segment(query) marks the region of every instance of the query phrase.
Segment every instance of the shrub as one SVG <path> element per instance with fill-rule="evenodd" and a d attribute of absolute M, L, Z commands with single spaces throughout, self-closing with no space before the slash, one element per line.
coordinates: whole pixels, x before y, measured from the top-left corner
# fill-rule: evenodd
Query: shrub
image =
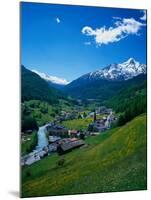
<path fill-rule="evenodd" d="M 61 159 L 57 161 L 57 166 L 63 166 L 65 162 L 65 160 L 66 159 L 62 158 Z"/>
<path fill-rule="evenodd" d="M 29 171 L 27 171 L 26 174 L 27 177 L 30 177 L 31 176 L 31 172 Z"/>

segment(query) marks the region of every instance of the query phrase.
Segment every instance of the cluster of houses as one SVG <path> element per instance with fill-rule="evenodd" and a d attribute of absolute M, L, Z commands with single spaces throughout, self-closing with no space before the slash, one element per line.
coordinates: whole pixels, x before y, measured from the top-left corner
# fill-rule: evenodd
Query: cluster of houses
<path fill-rule="evenodd" d="M 79 118 L 86 118 L 93 117 L 95 112 L 97 114 L 95 115 L 105 114 L 107 115 L 111 113 L 112 111 L 112 109 L 110 108 L 106 108 L 106 106 L 103 106 L 96 108 L 97 109 L 93 112 L 89 112 L 88 114 L 80 112 L 81 110 L 80 111 L 78 107 L 77 110 L 73 110 L 72 112 L 62 111 L 61 112 L 57 117 L 56 115 L 55 122 L 61 123 L 62 121 L 71 120 Z"/>
<path fill-rule="evenodd" d="M 88 130 L 92 132 L 102 132 L 106 130 L 111 128 L 112 121 L 113 123 L 116 119 L 112 112 L 112 110 L 109 115 L 102 117 L 101 119 L 97 119 L 97 116 L 95 112 L 94 116 L 94 120 L 93 121 L 89 126 Z"/>
<path fill-rule="evenodd" d="M 60 122 L 60 119 L 56 121 L 48 123 L 46 126 L 46 131 L 48 140 L 48 144 L 46 147 L 39 151 L 35 151 L 23 157 L 21 161 L 21 165 L 30 165 L 35 162 L 48 155 L 52 152 L 58 152 L 59 156 L 81 146 L 85 144 L 84 139 L 86 136 L 99 134 L 104 131 L 110 128 L 113 121 L 117 120 L 116 119 L 111 109 L 103 106 L 98 108 L 97 107 L 96 111 L 90 113 L 85 117 L 93 117 L 93 122 L 89 124 L 88 130 L 83 131 L 83 132 L 79 130 L 69 130 L 61 124 L 57 122 Z M 105 114 L 100 120 L 98 116 L 99 115 L 101 114 Z M 67 118 L 67 113 L 62 113 L 61 117 L 66 116 Z M 75 115 L 77 118 L 77 114 L 75 114 Z"/>
<path fill-rule="evenodd" d="M 78 118 L 78 111 L 67 112 L 65 111 L 61 111 L 61 113 L 57 116 L 56 116 L 55 120 L 57 121 L 55 122 L 60 122 L 68 120 L 72 120 Z"/>
<path fill-rule="evenodd" d="M 101 106 L 101 107 L 96 108 L 96 110 L 92 112 L 88 113 L 87 118 L 89 117 L 93 117 L 95 115 L 93 114 L 99 115 L 103 114 L 104 115 L 109 115 L 112 111 L 112 109 L 110 108 L 106 108 L 105 106 Z"/>
<path fill-rule="evenodd" d="M 44 157 L 49 155 L 50 153 L 54 152 L 58 152 L 59 155 L 61 155 L 73 150 L 74 149 L 80 147 L 85 144 L 84 140 L 81 139 L 76 137 L 68 137 L 64 135 L 67 133 L 65 128 L 56 125 L 52 127 L 49 125 L 45 128 L 47 129 L 47 133 L 49 133 L 48 138 L 49 144 L 41 150 L 35 150 L 32 152 L 26 155 L 21 158 L 21 164 L 22 166 L 26 165 L 30 165 L 40 160 Z M 59 127 L 58 128 L 58 129 L 55 128 Z M 56 129 L 53 129 L 54 128 Z M 61 131 L 58 131 L 59 130 Z"/>
<path fill-rule="evenodd" d="M 69 130 L 62 125 L 59 124 L 54 122 L 49 123 L 46 128 L 48 136 L 49 146 L 49 151 L 53 152 L 57 151 L 58 146 L 60 145 L 62 141 L 66 141 L 66 145 L 71 142 L 73 138 L 77 140 L 83 139 L 87 136 L 97 134 L 95 133 L 99 134 L 104 131 L 110 128 L 111 127 L 111 123 L 115 120 L 115 117 L 112 111 L 112 109 L 108 108 L 107 108 L 104 106 L 97 108 L 95 112 L 87 114 L 93 114 L 91 117 L 93 116 L 93 122 L 90 124 L 89 125 L 88 130 L 83 131 L 83 132 L 79 130 Z M 105 115 L 101 119 L 97 119 L 97 116 L 101 114 L 107 114 Z M 76 142 L 77 144 L 79 143 L 77 142 Z"/>
<path fill-rule="evenodd" d="M 96 110 L 96 113 L 103 114 L 110 114 L 112 112 L 112 108 L 106 108 L 106 106 L 100 106 L 102 107 L 98 107 Z"/>
<path fill-rule="evenodd" d="M 49 152 L 49 151 L 48 147 L 45 147 L 41 150 L 35 150 L 32 152 L 26 155 L 21 158 L 21 166 L 28 165 L 30 165 L 40 160 L 44 157 L 48 156 Z"/>
<path fill-rule="evenodd" d="M 50 152 L 53 152 L 58 151 L 59 154 L 62 154 L 67 152 L 68 151 L 73 149 L 74 148 L 79 147 L 84 144 L 84 141 L 80 139 L 81 132 L 76 130 L 69 130 L 64 127 L 64 126 L 56 124 L 53 122 L 54 123 L 50 123 L 46 126 L 46 130 L 48 135 L 48 140 L 49 144 L 48 147 Z"/>

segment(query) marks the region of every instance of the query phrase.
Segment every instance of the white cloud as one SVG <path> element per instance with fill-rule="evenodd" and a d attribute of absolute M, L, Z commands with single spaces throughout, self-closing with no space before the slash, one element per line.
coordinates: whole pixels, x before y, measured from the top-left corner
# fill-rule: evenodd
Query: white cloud
<path fill-rule="evenodd" d="M 82 28 L 82 33 L 87 36 L 91 36 L 95 38 L 94 39 L 97 45 L 101 46 L 103 44 L 107 45 L 107 44 L 120 41 L 122 39 L 128 36 L 129 35 L 135 34 L 137 35 L 142 26 L 144 26 L 146 25 L 142 23 L 138 21 L 137 21 L 133 18 L 124 18 L 120 20 L 114 22 L 114 26 L 112 27 L 106 28 L 105 26 L 98 28 L 94 29 L 89 26 L 86 26 Z"/>
<path fill-rule="evenodd" d="M 147 17 L 146 11 L 144 9 L 143 13 L 144 13 L 142 17 L 140 17 L 141 20 L 146 21 Z"/>
<path fill-rule="evenodd" d="M 57 16 L 56 21 L 58 24 L 61 22 L 59 18 Z"/>

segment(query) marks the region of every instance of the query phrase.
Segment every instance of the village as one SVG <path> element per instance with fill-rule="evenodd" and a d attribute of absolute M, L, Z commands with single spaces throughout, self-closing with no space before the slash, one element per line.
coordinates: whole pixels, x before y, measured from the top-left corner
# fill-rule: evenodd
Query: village
<path fill-rule="evenodd" d="M 88 137 L 95 136 L 103 133 L 107 130 L 111 128 L 112 124 L 117 120 L 115 114 L 111 108 L 107 108 L 104 106 L 97 108 L 95 111 L 82 114 L 77 112 L 71 113 L 69 113 L 62 111 L 60 116 L 57 116 L 54 120 L 54 121 L 48 123 L 42 127 L 39 128 L 38 135 L 38 145 L 33 151 L 26 155 L 22 156 L 21 160 L 21 164 L 22 166 L 26 165 L 30 165 L 55 152 L 56 152 L 60 155 L 62 155 L 71 151 L 76 148 L 79 148 L 85 145 L 85 139 Z M 84 130 L 78 129 L 71 129 L 63 125 L 62 122 L 65 121 L 77 119 L 78 118 L 83 119 L 83 118 L 87 119 L 91 119 L 91 121 Z M 30 131 L 28 131 L 29 133 L 30 135 Z"/>

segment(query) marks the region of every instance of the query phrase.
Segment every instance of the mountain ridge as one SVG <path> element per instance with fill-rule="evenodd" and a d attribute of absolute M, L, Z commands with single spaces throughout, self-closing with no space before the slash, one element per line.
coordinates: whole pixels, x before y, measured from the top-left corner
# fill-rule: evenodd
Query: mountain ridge
<path fill-rule="evenodd" d="M 91 81 L 100 79 L 116 81 L 127 80 L 132 78 L 141 74 L 146 74 L 147 68 L 145 64 L 141 64 L 133 58 L 129 58 L 128 60 L 124 62 L 119 64 L 115 63 L 109 65 L 99 70 L 95 70 L 97 71 L 87 73 L 79 77 L 78 79 L 74 80 L 75 81 L 79 79 L 87 79 L 91 80 Z M 71 83 L 68 84 L 72 84 L 73 80 Z"/>
<path fill-rule="evenodd" d="M 43 79 L 49 83 L 49 85 L 59 89 L 60 88 L 70 83 L 70 82 L 63 78 L 60 78 L 55 76 L 51 76 L 42 72 L 40 72 L 37 70 L 30 70 L 33 72 L 37 74 Z"/>
<path fill-rule="evenodd" d="M 74 98 L 83 99 L 98 99 L 102 101 L 107 100 L 110 98 L 111 98 L 117 94 L 122 89 L 124 89 L 133 85 L 138 85 L 142 82 L 147 79 L 146 74 L 141 74 L 131 79 L 126 80 L 122 81 L 114 81 L 101 79 L 97 80 L 90 81 L 92 80 L 79 80 L 72 83 L 63 88 L 63 91 L 69 95 L 73 96 Z"/>
<path fill-rule="evenodd" d="M 72 85 L 75 81 L 83 79 L 84 80 L 91 81 L 95 81 L 100 79 L 112 81 L 121 81 L 130 79 L 137 76 L 141 74 L 146 74 L 147 68 L 146 64 L 142 64 L 131 57 L 126 61 L 125 61 L 122 63 L 116 63 L 110 64 L 98 70 L 84 74 L 70 82 L 63 78 L 61 78 L 43 73 L 44 72 L 40 72 L 37 70 L 30 70 L 33 72 L 37 74 L 43 79 L 49 83 L 50 85 L 60 89 L 60 88 L 65 87 L 71 84 Z"/>
<path fill-rule="evenodd" d="M 21 80 L 22 98 L 22 102 L 33 99 L 37 100 L 41 100 L 46 101 L 53 104 L 53 103 L 57 103 L 60 98 L 63 98 L 63 94 L 58 90 L 53 87 L 50 87 L 49 84 L 38 75 L 35 73 L 29 70 L 22 65 L 21 66 Z"/>
<path fill-rule="evenodd" d="M 139 81 L 144 81 L 146 78 L 147 67 L 145 64 L 141 64 L 133 58 L 129 58 L 128 60 L 122 63 L 118 64 L 114 63 L 107 66 L 99 70 L 85 74 L 76 79 L 69 83 L 64 79 L 58 79 L 56 76 L 53 82 L 52 80 L 52 76 L 47 75 L 43 73 L 33 70 L 31 72 L 38 76 L 47 83 L 49 87 L 53 89 L 57 89 L 56 88 L 66 95 L 69 95 L 77 99 L 98 99 L 103 100 L 103 101 L 113 97 L 121 88 L 125 88 L 127 84 L 130 86 L 130 84 L 139 84 Z"/>

